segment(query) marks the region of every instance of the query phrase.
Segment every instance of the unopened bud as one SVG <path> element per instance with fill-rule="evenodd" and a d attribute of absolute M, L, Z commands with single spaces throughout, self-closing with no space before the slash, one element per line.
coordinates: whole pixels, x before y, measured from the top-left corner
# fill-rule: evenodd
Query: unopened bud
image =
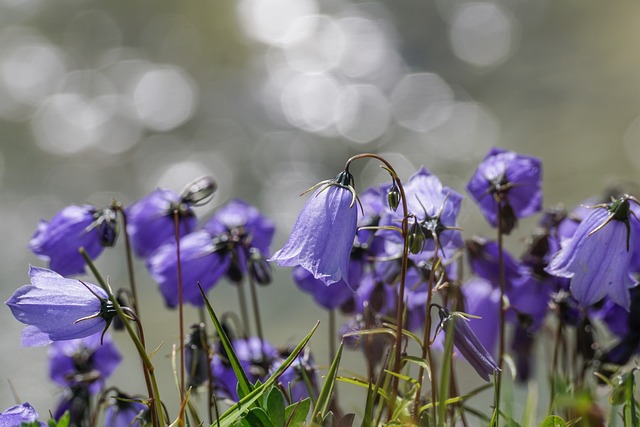
<path fill-rule="evenodd" d="M 206 176 L 199 178 L 187 185 L 181 194 L 181 201 L 188 204 L 196 205 L 200 203 L 203 204 L 207 202 L 210 197 L 214 194 L 217 188 L 216 182 L 210 177 Z"/>
<path fill-rule="evenodd" d="M 387 195 L 388 203 L 390 208 L 394 211 L 396 211 L 399 205 L 400 201 L 400 193 L 398 188 L 395 182 L 394 181 L 390 189 L 388 190 Z"/>
<path fill-rule="evenodd" d="M 109 208 L 96 211 L 94 215 L 95 219 L 94 223 L 98 233 L 100 244 L 106 247 L 111 247 L 115 245 L 118 236 L 119 228 L 115 211 Z"/>
<path fill-rule="evenodd" d="M 407 236 L 409 249 L 412 254 L 416 254 L 420 253 L 423 249 L 425 245 L 426 241 L 426 237 L 423 230 L 421 226 L 418 222 L 414 222 L 411 227 Z"/>
<path fill-rule="evenodd" d="M 249 271 L 253 279 L 257 283 L 261 285 L 266 285 L 270 284 L 272 280 L 271 267 L 269 263 L 261 252 L 256 248 L 251 248 L 250 252 L 249 263 Z"/>

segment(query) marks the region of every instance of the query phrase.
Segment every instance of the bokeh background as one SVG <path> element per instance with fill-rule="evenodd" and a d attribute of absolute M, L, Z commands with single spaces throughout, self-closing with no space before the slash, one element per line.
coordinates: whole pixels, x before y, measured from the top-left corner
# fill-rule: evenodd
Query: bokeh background
<path fill-rule="evenodd" d="M 532 0 L 413 0 L 373 2 L 338 0 L 202 0 L 194 1 L 0 0 L 0 297 L 4 302 L 18 286 L 27 283 L 28 264 L 44 265 L 26 247 L 39 219 L 49 219 L 67 204 L 88 202 L 102 207 L 115 198 L 127 205 L 159 186 L 179 191 L 190 180 L 205 174 L 213 176 L 220 187 L 212 202 L 197 212 L 204 218 L 231 197 L 241 197 L 263 209 L 279 226 L 274 249 L 283 243 L 304 200 L 297 195 L 318 181 L 335 176 L 349 156 L 367 150 L 385 155 L 405 179 L 422 164 L 460 192 L 478 163 L 493 144 L 543 158 L 545 203 L 571 206 L 617 182 L 637 182 L 640 176 L 640 3 Z M 46 348 L 19 348 L 21 326 L 6 307 L 0 310 L 0 410 L 26 399 L 43 415 L 55 407 L 59 392 L 47 378 Z M 326 364 L 326 316 L 307 296 L 294 290 L 287 270 L 277 270 L 275 284 L 260 291 L 267 338 L 277 345 L 297 342 L 318 319 L 324 322 L 312 345 L 320 363 Z M 148 330 L 149 348 L 161 347 L 155 357 L 163 378 L 164 397 L 170 405 L 176 395 L 170 372 L 171 345 L 177 341 L 176 313 L 158 309 L 164 305 L 142 262 L 136 264 L 144 300 L 141 311 Z M 132 347 L 123 337 L 115 337 L 127 359 L 111 383 L 135 393 L 145 390 Z M 122 242 L 99 259 L 98 266 L 115 287 L 126 282 Z M 364 161 L 354 165 L 359 190 L 388 180 L 376 164 Z M 473 204 L 466 200 L 460 219 L 466 235 L 491 233 Z M 212 304 L 224 310 L 238 306 L 234 291 L 222 282 L 211 293 Z M 536 223 L 534 218 L 520 223 L 522 236 Z M 509 244 L 520 245 L 517 232 Z"/>

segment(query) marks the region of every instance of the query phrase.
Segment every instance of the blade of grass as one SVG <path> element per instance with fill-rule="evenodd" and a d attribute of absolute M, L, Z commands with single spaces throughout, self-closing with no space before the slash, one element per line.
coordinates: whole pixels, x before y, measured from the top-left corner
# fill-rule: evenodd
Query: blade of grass
<path fill-rule="evenodd" d="M 335 382 L 343 348 L 343 342 L 341 342 L 335 357 L 331 365 L 326 378 L 315 405 L 314 410 L 314 421 L 321 425 L 330 404 L 331 397 Z"/>

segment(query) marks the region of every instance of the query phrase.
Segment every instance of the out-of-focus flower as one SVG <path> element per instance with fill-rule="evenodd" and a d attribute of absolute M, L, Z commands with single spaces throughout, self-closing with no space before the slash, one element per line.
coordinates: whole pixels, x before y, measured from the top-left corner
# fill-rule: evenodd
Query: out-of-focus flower
<path fill-rule="evenodd" d="M 114 397 L 114 403 L 108 406 L 105 412 L 105 427 L 140 427 L 147 424 L 144 418 L 148 407 L 140 402 L 136 401 L 129 396 L 119 392 L 118 395 Z"/>
<path fill-rule="evenodd" d="M 188 379 L 187 387 L 191 387 L 196 388 L 205 383 L 209 377 L 209 356 L 208 352 L 209 348 L 205 331 L 204 324 L 200 323 L 192 325 L 190 334 L 185 344 L 185 367 Z"/>
<path fill-rule="evenodd" d="M 354 292 L 346 282 L 342 279 L 327 287 L 321 280 L 314 278 L 312 273 L 300 266 L 295 266 L 292 271 L 293 279 L 301 290 L 312 295 L 316 303 L 329 310 L 338 308 L 354 296 Z M 357 264 L 352 262 L 348 268 L 353 269 Z"/>
<path fill-rule="evenodd" d="M 172 191 L 164 189 L 157 189 L 126 209 L 127 223 L 127 231 L 131 239 L 131 243 L 135 253 L 139 256 L 145 258 L 149 256 L 164 243 L 175 238 L 174 211 L 177 211 L 179 220 L 179 236 L 181 237 L 195 230 L 197 225 L 197 219 L 190 205 L 183 202 L 178 194 Z"/>
<path fill-rule="evenodd" d="M 286 369 L 278 379 L 278 382 L 282 390 L 285 390 L 290 402 L 294 403 L 303 400 L 311 395 L 318 396 L 318 380 L 314 360 L 310 351 L 305 348 L 294 360 L 290 366 Z M 291 349 L 285 349 L 280 351 L 279 358 L 271 365 L 271 373 L 278 369 L 284 361 L 291 353 Z"/>
<path fill-rule="evenodd" d="M 635 236 L 630 230 L 630 215 L 629 196 L 623 196 L 610 204 L 596 206 L 586 218 L 581 222 L 570 240 L 564 242 L 562 248 L 551 260 L 546 271 L 555 276 L 571 278 L 570 292 L 583 307 L 587 307 L 599 301 L 606 295 L 614 302 L 628 311 L 630 306 L 629 289 L 637 283 L 629 274 L 629 268 Z"/>
<path fill-rule="evenodd" d="M 181 264 L 183 295 L 185 301 L 197 306 L 203 306 L 204 302 L 198 288 L 198 282 L 206 293 L 226 274 L 233 282 L 240 282 L 248 270 L 258 274 L 255 269 L 248 268 L 252 257 L 261 257 L 269 252 L 269 248 L 275 229 L 273 223 L 262 215 L 258 209 L 241 200 L 232 200 L 217 211 L 211 219 L 204 225 L 204 229 L 189 234 L 180 239 Z M 168 306 L 175 308 L 178 304 L 178 272 L 176 242 L 170 242 L 163 245 L 147 259 L 147 267 L 151 275 L 158 284 Z M 261 276 L 253 279 L 264 279 L 265 271 L 260 271 Z"/>
<path fill-rule="evenodd" d="M 329 285 L 337 282 L 342 279 L 348 283 L 348 271 L 349 260 L 356 233 L 356 227 L 358 215 L 358 209 L 355 203 L 355 191 L 353 187 L 353 177 L 348 171 L 343 171 L 334 179 L 321 182 L 320 187 L 308 200 L 298 217 L 288 240 L 283 247 L 272 256 L 270 260 L 275 261 L 282 266 L 300 266 L 312 273 L 314 277 Z"/>
<path fill-rule="evenodd" d="M 14 427 L 19 426 L 23 423 L 30 424 L 38 421 L 39 416 L 35 409 L 30 404 L 25 402 L 25 403 L 13 406 L 0 413 L 0 427 Z M 40 425 L 45 426 L 41 422 Z"/>
<path fill-rule="evenodd" d="M 542 204 L 542 165 L 540 159 L 493 147 L 489 152 L 476 171 L 467 185 L 467 189 L 479 206 L 484 216 L 493 227 L 498 227 L 498 209 L 500 209 L 501 224 L 500 228 L 503 233 L 509 234 L 516 225 L 519 218 L 530 216 L 541 210 Z"/>
<path fill-rule="evenodd" d="M 99 209 L 89 205 L 73 205 L 65 208 L 61 211 L 49 222 L 41 221 L 29 244 L 30 249 L 38 256 L 49 261 L 50 268 L 62 275 L 80 274 L 84 272 L 86 263 L 79 251 L 81 247 L 85 249 L 90 258 L 94 259 L 98 257 L 106 246 L 114 246 L 117 236 L 117 222 L 115 213 L 111 208 Z"/>
<path fill-rule="evenodd" d="M 453 343 L 455 347 L 485 381 L 489 381 L 491 375 L 499 371 L 497 364 L 489 353 L 478 339 L 468 324 L 466 319 L 459 313 L 450 311 L 443 307 L 439 307 L 439 314 L 441 321 L 441 326 L 445 334 L 449 333 L 449 325 L 453 322 L 451 329 L 453 336 Z"/>
<path fill-rule="evenodd" d="M 86 337 L 106 330 L 116 313 L 108 299 L 106 292 L 100 287 L 74 279 L 68 279 L 51 270 L 31 266 L 29 272 L 31 285 L 25 285 L 16 290 L 6 303 L 17 320 L 28 325 L 22 332 L 22 346 L 39 346 L 46 345 L 54 341 L 68 340 Z"/>
<path fill-rule="evenodd" d="M 53 414 L 53 418 L 57 421 L 68 411 L 70 417 L 69 426 L 83 426 L 90 425 L 91 409 L 90 401 L 91 399 L 91 395 L 88 384 L 82 383 L 78 383 L 70 388 L 60 401 Z"/>
<path fill-rule="evenodd" d="M 72 387 L 82 382 L 88 384 L 90 393 L 95 395 L 103 386 L 105 381 L 114 371 L 119 364 L 122 358 L 109 334 L 105 334 L 102 338 L 98 333 L 85 338 L 65 341 L 54 342 L 49 351 L 49 373 L 52 380 L 65 387 Z"/>

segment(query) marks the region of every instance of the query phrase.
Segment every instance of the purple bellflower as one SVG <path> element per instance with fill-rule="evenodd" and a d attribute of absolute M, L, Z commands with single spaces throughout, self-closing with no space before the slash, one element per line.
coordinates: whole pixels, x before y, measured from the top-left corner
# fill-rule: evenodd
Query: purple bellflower
<path fill-rule="evenodd" d="M 89 390 L 91 394 L 96 394 L 104 385 L 105 381 L 115 370 L 122 358 L 109 334 L 105 334 L 102 340 L 98 333 L 81 339 L 54 342 L 49 351 L 49 368 L 50 378 L 55 382 L 66 387 L 72 387 L 81 382 L 89 384 Z"/>
<path fill-rule="evenodd" d="M 489 152 L 476 171 L 467 185 L 467 189 L 480 208 L 484 216 L 493 227 L 498 227 L 498 208 L 501 212 L 500 230 L 508 235 L 517 224 L 517 219 L 533 215 L 542 209 L 542 192 L 541 188 L 542 174 L 542 167 L 540 159 L 493 147 Z"/>
<path fill-rule="evenodd" d="M 275 261 L 281 266 L 300 266 L 312 273 L 315 278 L 321 280 L 325 285 L 330 285 L 343 279 L 348 284 L 349 260 L 356 233 L 358 214 L 358 209 L 355 205 L 356 198 L 353 183 L 353 176 L 347 171 L 343 171 L 333 179 L 324 181 L 316 185 L 317 189 L 314 194 L 310 197 L 299 215 L 288 240 L 283 247 L 272 256 L 270 260 Z"/>
<path fill-rule="evenodd" d="M 490 376 L 500 370 L 489 352 L 485 349 L 468 324 L 466 319 L 459 313 L 450 311 L 443 307 L 439 307 L 439 314 L 441 321 L 440 327 L 444 330 L 445 334 L 449 333 L 449 326 L 453 321 L 453 326 L 451 330 L 454 334 L 453 339 L 454 346 L 464 357 L 485 381 L 490 381 Z"/>
<path fill-rule="evenodd" d="M 39 416 L 35 409 L 30 404 L 25 402 L 25 403 L 11 407 L 0 413 L 0 427 L 12 427 L 21 426 L 23 423 L 30 424 L 38 421 Z M 44 425 L 42 422 L 40 425 Z"/>
<path fill-rule="evenodd" d="M 122 393 L 118 393 L 114 398 L 114 403 L 108 406 L 105 413 L 105 427 L 140 427 L 147 424 L 144 419 L 148 409 L 147 406 Z"/>
<path fill-rule="evenodd" d="M 268 264 L 262 262 L 268 251 L 275 229 L 273 223 L 262 215 L 258 209 L 241 200 L 232 200 L 218 210 L 210 220 L 204 225 L 204 229 L 193 232 L 180 239 L 182 282 L 184 300 L 196 306 L 203 306 L 204 302 L 198 288 L 198 282 L 206 293 L 225 275 L 235 282 L 240 282 L 247 272 L 256 275 L 255 280 L 259 283 L 263 283 L 270 278 Z M 178 274 L 176 250 L 176 242 L 163 244 L 147 261 L 147 267 L 152 277 L 158 284 L 168 306 L 175 308 L 178 304 Z"/>
<path fill-rule="evenodd" d="M 587 307 L 599 301 L 606 295 L 614 302 L 629 312 L 630 304 L 629 289 L 638 283 L 630 276 L 629 268 L 635 236 L 630 230 L 630 208 L 629 201 L 634 199 L 626 195 L 609 204 L 597 205 L 579 225 L 571 239 L 563 242 L 562 247 L 551 260 L 546 271 L 555 276 L 571 278 L 570 291 L 581 306 Z"/>
<path fill-rule="evenodd" d="M 197 219 L 192 207 L 207 200 L 215 192 L 216 184 L 211 178 L 204 177 L 195 181 L 186 187 L 180 195 L 172 191 L 164 189 L 157 189 L 135 203 L 126 209 L 127 223 L 127 229 L 135 253 L 140 257 L 147 258 L 161 245 L 175 238 L 175 225 L 174 212 L 178 213 L 179 235 L 181 237 L 194 231 L 197 225 Z"/>
<path fill-rule="evenodd" d="M 29 273 L 31 285 L 25 285 L 16 290 L 6 303 L 17 320 L 28 325 L 22 332 L 22 346 L 43 346 L 55 341 L 69 340 L 86 337 L 106 330 L 116 313 L 108 299 L 106 292 L 100 287 L 74 279 L 68 279 L 51 270 L 31 266 Z"/>
<path fill-rule="evenodd" d="M 49 261 L 50 268 L 62 275 L 80 274 L 84 272 L 86 262 L 79 252 L 79 248 L 83 247 L 91 259 L 96 259 L 105 247 L 114 245 L 116 241 L 118 230 L 115 211 L 109 208 L 97 209 L 89 205 L 73 205 L 65 208 L 61 211 L 49 222 L 41 221 L 29 244 L 30 249 L 38 256 Z"/>

